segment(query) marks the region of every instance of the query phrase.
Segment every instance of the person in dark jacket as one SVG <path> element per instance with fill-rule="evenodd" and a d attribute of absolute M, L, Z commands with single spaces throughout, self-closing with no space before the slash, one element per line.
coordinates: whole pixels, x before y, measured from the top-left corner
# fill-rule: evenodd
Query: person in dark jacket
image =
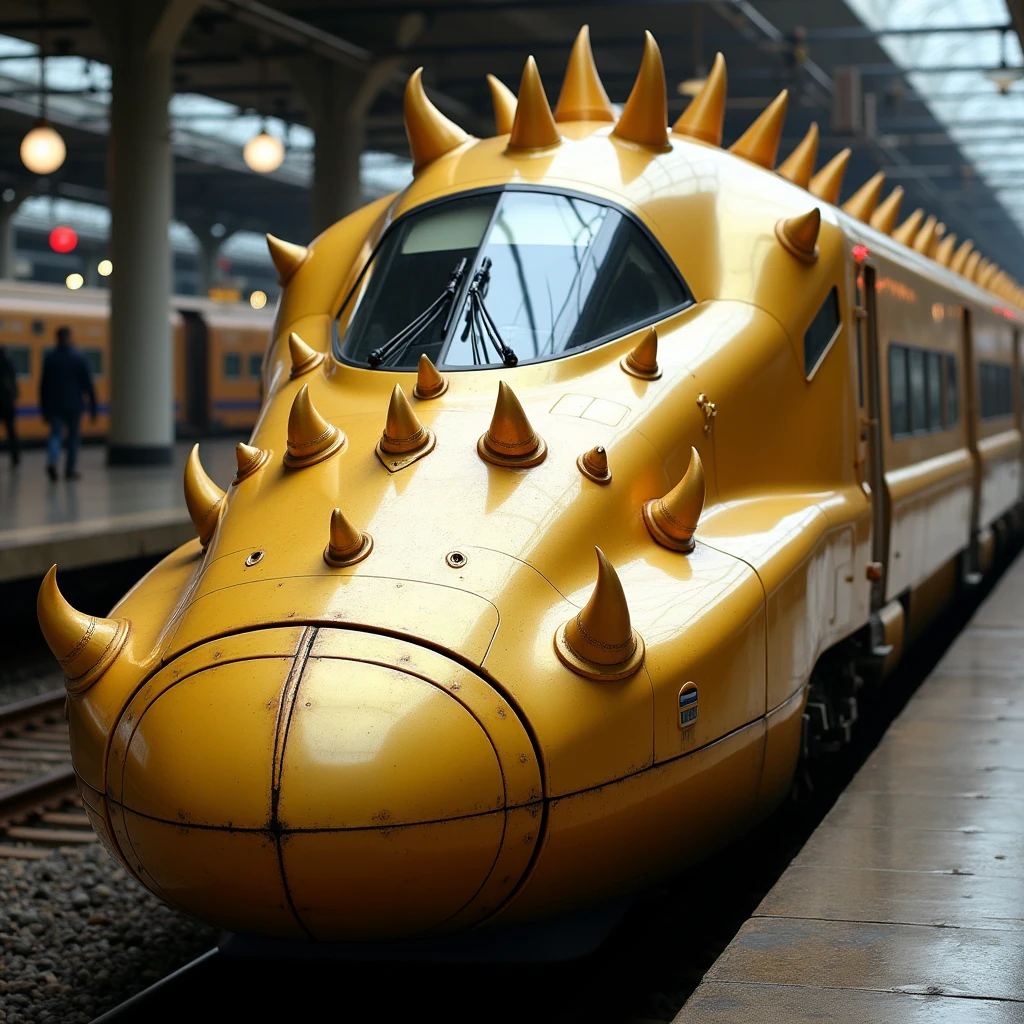
<path fill-rule="evenodd" d="M 86 397 L 89 402 L 92 421 L 96 416 L 96 400 L 90 371 L 84 356 L 72 346 L 70 327 L 62 326 L 56 330 L 57 347 L 47 352 L 44 360 L 40 391 L 40 403 L 42 414 L 50 428 L 47 472 L 51 480 L 57 480 L 57 471 L 63 434 L 66 449 L 65 479 L 73 480 L 80 477 L 75 467 L 79 444 L 79 424 Z"/>
<path fill-rule="evenodd" d="M 15 421 L 18 386 L 15 368 L 4 347 L 0 345 L 0 420 L 5 426 L 11 458 L 12 467 L 17 467 L 20 460 L 20 450 Z"/>

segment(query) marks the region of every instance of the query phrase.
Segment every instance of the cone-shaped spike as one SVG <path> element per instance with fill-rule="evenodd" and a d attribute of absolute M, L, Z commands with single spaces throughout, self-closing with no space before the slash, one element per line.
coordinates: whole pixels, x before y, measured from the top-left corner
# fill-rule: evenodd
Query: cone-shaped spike
<path fill-rule="evenodd" d="M 595 679 L 620 679 L 632 674 L 640 667 L 644 658 L 644 642 L 631 626 L 629 611 L 621 583 L 615 570 L 600 548 L 595 548 L 598 563 L 597 582 L 585 607 L 556 631 L 555 642 L 556 652 L 565 665 L 578 674 Z"/>
<path fill-rule="evenodd" d="M 803 139 L 793 151 L 777 169 L 777 173 L 788 180 L 806 189 L 810 182 L 815 164 L 819 141 L 819 130 L 816 122 L 812 122 Z"/>
<path fill-rule="evenodd" d="M 470 136 L 435 107 L 426 95 L 422 82 L 422 67 L 415 70 L 409 78 L 404 95 L 404 120 L 415 172 L 468 140 Z"/>
<path fill-rule="evenodd" d="M 935 260 L 939 246 L 945 235 L 946 231 L 946 225 L 942 222 L 937 222 L 932 240 L 925 254 Z"/>
<path fill-rule="evenodd" d="M 317 352 L 304 342 L 296 332 L 290 332 L 288 341 L 292 365 L 290 375 L 291 379 L 309 372 L 321 364 L 325 358 L 323 352 Z"/>
<path fill-rule="evenodd" d="M 981 263 L 984 258 L 979 250 L 975 250 L 969 256 L 965 264 L 962 276 L 969 281 L 976 282 Z"/>
<path fill-rule="evenodd" d="M 999 269 L 999 265 L 995 263 L 989 263 L 983 270 L 979 268 L 978 281 L 979 285 L 983 288 L 988 289 Z"/>
<path fill-rule="evenodd" d="M 310 398 L 308 384 L 303 384 L 295 396 L 289 414 L 287 429 L 287 449 L 283 460 L 286 466 L 297 468 L 308 466 L 323 460 L 342 448 L 347 440 L 339 428 L 325 420 L 315 408 Z"/>
<path fill-rule="evenodd" d="M 582 25 L 572 48 L 554 114 L 556 122 L 575 121 L 614 121 L 614 111 L 598 74 L 591 47 L 588 25 Z"/>
<path fill-rule="evenodd" d="M 535 60 L 532 55 L 527 58 L 522 75 L 515 114 L 508 145 L 508 149 L 539 149 L 557 145 L 561 139 L 542 84 Z"/>
<path fill-rule="evenodd" d="M 660 378 L 662 373 L 657 361 L 658 338 L 656 329 L 652 326 L 647 331 L 638 344 L 620 360 L 620 366 L 628 374 L 641 379 L 652 380 Z"/>
<path fill-rule="evenodd" d="M 511 133 L 516 111 L 517 101 L 515 94 L 495 76 L 488 73 L 486 77 L 490 91 L 494 113 L 497 136 Z"/>
<path fill-rule="evenodd" d="M 966 239 L 958 248 L 951 258 L 949 266 L 952 271 L 959 274 L 963 274 L 969 257 L 973 250 L 973 239 Z"/>
<path fill-rule="evenodd" d="M 424 428 L 409 402 L 401 386 L 396 384 L 393 389 L 387 414 L 385 427 L 379 445 L 382 451 L 391 454 L 405 454 L 419 449 L 432 442 L 433 435 Z"/>
<path fill-rule="evenodd" d="M 237 469 L 231 484 L 237 484 L 251 475 L 265 463 L 270 456 L 270 452 L 244 443 L 237 443 L 236 448 L 236 459 Z"/>
<path fill-rule="evenodd" d="M 547 455 L 547 444 L 535 432 L 513 391 L 504 381 L 499 381 L 497 398 L 489 429 L 478 440 L 477 449 L 481 459 L 496 465 L 513 467 L 530 466 L 540 463 Z"/>
<path fill-rule="evenodd" d="M 819 208 L 815 207 L 807 213 L 786 219 L 780 219 L 776 224 L 775 230 L 778 240 L 789 253 L 804 262 L 810 263 L 816 261 L 818 254 L 817 240 L 820 229 L 821 218 Z"/>
<path fill-rule="evenodd" d="M 300 245 L 282 240 L 268 233 L 266 239 L 270 255 L 279 276 L 279 284 L 285 286 L 297 269 L 304 261 L 308 254 L 308 249 Z"/>
<path fill-rule="evenodd" d="M 943 238 L 936 249 L 934 259 L 944 267 L 949 267 L 953 254 L 955 245 L 957 238 L 957 234 L 949 234 Z"/>
<path fill-rule="evenodd" d="M 650 500 L 645 503 L 642 510 L 645 523 L 653 539 L 669 549 L 685 552 L 693 551 L 694 545 L 693 535 L 697 527 L 704 504 L 706 492 L 706 480 L 702 462 L 696 448 L 691 448 L 691 457 L 689 465 L 681 480 L 664 497 Z"/>
<path fill-rule="evenodd" d="M 886 179 L 884 172 L 878 172 L 873 176 L 844 203 L 842 207 L 843 211 L 863 222 L 868 223 L 872 214 L 878 203 L 883 185 Z"/>
<path fill-rule="evenodd" d="M 901 224 L 892 233 L 892 237 L 897 241 L 905 245 L 910 246 L 917 234 L 924 216 L 924 209 L 918 208 Z"/>
<path fill-rule="evenodd" d="M 423 352 L 419 359 L 417 373 L 417 381 L 413 389 L 413 393 L 416 398 L 425 400 L 439 397 L 447 391 L 449 384 L 448 378 L 438 371 L 427 355 Z"/>
<path fill-rule="evenodd" d="M 42 634 L 64 673 L 67 690 L 72 693 L 79 693 L 96 681 L 113 662 L 121 651 L 130 631 L 129 621 L 122 619 L 110 619 L 87 615 L 76 610 L 65 600 L 57 585 L 55 564 L 47 573 L 42 582 L 37 595 L 37 617 Z"/>
<path fill-rule="evenodd" d="M 891 234 L 898 216 L 904 193 L 902 186 L 897 186 L 875 210 L 872 214 L 870 220 L 870 225 L 877 230 L 886 234 Z"/>
<path fill-rule="evenodd" d="M 784 125 L 788 101 L 788 89 L 783 89 L 734 144 L 728 148 L 730 152 L 768 169 L 774 168 L 780 139 Z"/>
<path fill-rule="evenodd" d="M 584 476 L 593 481 L 602 484 L 610 483 L 612 476 L 609 466 L 606 449 L 602 446 L 597 446 L 580 455 L 577 459 L 577 467 Z"/>
<path fill-rule="evenodd" d="M 335 508 L 332 513 L 330 523 L 329 542 L 323 553 L 324 561 L 333 567 L 341 567 L 354 564 L 366 558 L 373 546 L 373 538 L 368 534 L 357 529 L 345 516 L 339 508 Z"/>
<path fill-rule="evenodd" d="M 819 171 L 812 178 L 809 185 L 809 191 L 816 196 L 824 201 L 835 205 L 838 201 L 847 167 L 851 156 L 850 148 L 845 148 L 834 157 Z"/>
<path fill-rule="evenodd" d="M 616 136 L 644 145 L 664 149 L 668 144 L 667 111 L 667 95 L 664 68 L 661 53 L 653 36 L 648 30 L 645 34 L 644 53 L 639 71 L 633 87 L 613 132 Z"/>
<path fill-rule="evenodd" d="M 222 511 L 225 494 L 207 475 L 200 462 L 198 442 L 193 447 L 186 463 L 184 478 L 184 494 L 188 511 L 195 527 L 202 547 L 206 548 L 212 536 Z"/>
<path fill-rule="evenodd" d="M 716 55 L 710 71 L 700 91 L 691 101 L 687 108 L 674 124 L 672 130 L 679 134 L 699 139 L 717 146 L 721 145 L 723 120 L 727 95 L 727 77 L 726 64 L 723 56 L 719 51 Z"/>
<path fill-rule="evenodd" d="M 917 252 L 923 254 L 928 254 L 935 234 L 937 219 L 934 215 L 929 215 L 914 237 L 912 247 Z"/>

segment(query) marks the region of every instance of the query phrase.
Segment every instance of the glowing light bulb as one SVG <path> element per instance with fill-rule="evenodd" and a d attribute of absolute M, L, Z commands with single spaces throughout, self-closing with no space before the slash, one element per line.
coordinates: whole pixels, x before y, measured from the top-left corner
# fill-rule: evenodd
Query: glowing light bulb
<path fill-rule="evenodd" d="M 46 121 L 40 120 L 23 138 L 20 148 L 20 156 L 23 164 L 30 172 L 41 175 L 50 174 L 62 166 L 66 157 L 66 146 L 60 134 Z"/>
<path fill-rule="evenodd" d="M 108 259 L 105 259 L 100 261 L 97 267 L 97 271 L 100 276 L 105 277 L 110 276 L 113 268 L 112 261 Z"/>
<path fill-rule="evenodd" d="M 266 131 L 262 131 L 246 143 L 243 150 L 243 160 L 250 169 L 259 173 L 268 173 L 277 169 L 282 163 L 284 159 L 284 146 L 281 140 L 268 134 Z"/>
<path fill-rule="evenodd" d="M 68 289 L 73 290 L 78 290 L 84 285 L 84 277 L 79 273 L 75 272 L 70 274 L 66 278 L 65 283 Z"/>
<path fill-rule="evenodd" d="M 253 309 L 261 309 L 266 305 L 267 297 L 265 293 L 261 290 L 255 290 L 250 294 L 249 301 L 250 304 Z"/>

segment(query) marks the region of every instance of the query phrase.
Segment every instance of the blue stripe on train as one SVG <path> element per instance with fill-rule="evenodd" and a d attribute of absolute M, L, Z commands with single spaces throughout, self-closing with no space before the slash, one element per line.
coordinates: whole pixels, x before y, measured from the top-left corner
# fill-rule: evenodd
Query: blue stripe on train
<path fill-rule="evenodd" d="M 215 410 L 226 411 L 239 411 L 243 410 L 252 411 L 258 411 L 261 406 L 261 402 L 257 399 L 240 399 L 236 400 L 214 400 L 212 404 Z"/>
<path fill-rule="evenodd" d="M 41 408 L 37 405 L 29 406 L 21 405 L 16 407 L 16 416 L 21 417 L 37 417 L 42 415 Z M 109 413 L 109 406 L 104 403 L 97 403 L 97 415 L 104 415 Z"/>

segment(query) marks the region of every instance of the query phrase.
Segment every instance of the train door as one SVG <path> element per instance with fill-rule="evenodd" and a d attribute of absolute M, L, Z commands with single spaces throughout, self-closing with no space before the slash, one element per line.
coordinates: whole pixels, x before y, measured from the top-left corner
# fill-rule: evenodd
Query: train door
<path fill-rule="evenodd" d="M 974 469 L 970 530 L 972 569 L 978 565 L 977 538 L 979 527 L 982 475 L 982 466 L 978 448 L 978 397 L 973 339 L 973 319 L 971 310 L 965 306 L 963 310 L 963 333 L 961 341 L 961 356 L 964 369 L 963 376 L 963 405 L 966 427 L 966 438 Z"/>
<path fill-rule="evenodd" d="M 857 276 L 857 323 L 858 369 L 860 376 L 861 410 L 860 457 L 863 461 L 862 481 L 870 488 L 872 507 L 872 561 L 877 569 L 871 592 L 871 610 L 876 611 L 885 604 L 885 580 L 888 555 L 890 524 L 890 511 L 884 475 L 880 368 L 875 287 L 876 272 L 874 267 L 862 263 Z"/>
<path fill-rule="evenodd" d="M 209 334 L 206 322 L 199 312 L 192 310 L 179 310 L 184 321 L 185 337 L 185 374 L 184 423 L 186 431 L 192 433 L 204 433 L 209 427 Z"/>

